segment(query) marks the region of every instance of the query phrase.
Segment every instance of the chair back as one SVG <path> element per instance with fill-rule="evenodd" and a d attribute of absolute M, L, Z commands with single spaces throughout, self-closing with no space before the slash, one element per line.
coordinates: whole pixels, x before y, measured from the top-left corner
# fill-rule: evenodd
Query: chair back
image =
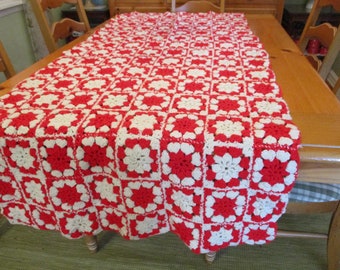
<path fill-rule="evenodd" d="M 319 72 L 324 62 L 318 57 L 319 51 L 319 46 L 326 48 L 327 52 L 324 60 L 327 60 L 326 65 L 323 69 L 322 74 L 323 80 L 325 80 L 332 67 L 329 67 L 330 63 L 334 63 L 335 59 L 328 57 L 330 46 L 337 47 L 339 42 L 334 42 L 335 37 L 338 30 L 337 27 L 333 26 L 328 22 L 324 22 L 320 24 L 317 24 L 320 14 L 322 9 L 326 7 L 332 7 L 335 11 L 340 12 L 340 0 L 315 0 L 312 8 L 309 15 L 302 33 L 298 42 L 298 45 L 302 52 L 305 53 L 307 58 L 314 68 Z M 337 49 L 332 49 L 334 55 L 336 50 Z"/>
<path fill-rule="evenodd" d="M 338 27 L 334 38 L 323 61 L 320 67 L 319 72 L 320 75 L 325 81 L 332 70 L 332 67 L 339 54 L 340 50 L 340 27 Z M 332 91 L 336 94 L 340 87 L 340 77 L 339 77 L 332 88 Z"/>
<path fill-rule="evenodd" d="M 13 76 L 14 76 L 16 72 L 15 71 L 10 60 L 6 51 L 1 41 L 0 42 L 0 72 L 2 72 L 4 73 L 6 78 L 8 79 Z"/>
<path fill-rule="evenodd" d="M 217 13 L 221 13 L 224 12 L 224 0 L 221 0 L 220 6 L 218 6 L 209 1 L 189 1 L 182 5 L 178 7 L 176 7 L 176 1 L 172 0 L 172 11 L 175 12 L 188 12 L 192 13 L 207 12 L 212 11 Z"/>
<path fill-rule="evenodd" d="M 90 30 L 90 26 L 83 4 L 82 0 L 30 0 L 32 7 L 36 17 L 49 52 L 55 51 L 59 46 L 58 41 L 72 36 L 73 32 L 82 32 L 84 33 Z M 48 19 L 46 15 L 47 10 L 61 7 L 64 3 L 71 4 L 75 6 L 79 20 L 77 21 L 67 18 L 62 19 L 51 24 Z"/>

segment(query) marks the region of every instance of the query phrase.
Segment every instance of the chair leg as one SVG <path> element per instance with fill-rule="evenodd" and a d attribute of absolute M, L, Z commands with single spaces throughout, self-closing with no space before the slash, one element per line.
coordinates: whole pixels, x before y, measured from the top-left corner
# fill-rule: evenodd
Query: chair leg
<path fill-rule="evenodd" d="M 87 247 L 91 253 L 96 253 L 98 249 L 97 241 L 96 236 L 90 235 L 85 235 L 84 240 L 85 238 L 85 242 Z"/>
<path fill-rule="evenodd" d="M 210 264 L 214 261 L 216 256 L 216 252 L 210 252 L 206 254 L 205 255 L 205 260 Z"/>
<path fill-rule="evenodd" d="M 334 213 L 332 219 L 330 226 L 329 232 L 327 252 L 328 256 L 328 270 L 339 270 L 340 268 L 340 202 L 339 200 L 337 208 Z"/>

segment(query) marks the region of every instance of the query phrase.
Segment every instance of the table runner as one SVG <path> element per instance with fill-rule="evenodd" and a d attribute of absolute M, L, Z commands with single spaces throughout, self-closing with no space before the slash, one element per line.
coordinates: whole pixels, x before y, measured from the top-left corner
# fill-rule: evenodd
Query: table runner
<path fill-rule="evenodd" d="M 251 31 L 243 14 L 233 13 L 216 14 L 212 12 L 204 14 L 174 13 L 140 13 L 134 12 L 114 17 L 85 41 L 64 52 L 62 56 L 20 83 L 0 100 L 0 209 L 11 223 L 28 225 L 38 229 L 57 230 L 69 238 L 77 238 L 87 234 L 97 234 L 103 230 L 115 230 L 128 239 L 138 239 L 170 231 L 177 234 L 194 253 L 203 253 L 241 244 L 262 244 L 274 240 L 277 228 L 276 221 L 284 213 L 290 191 L 297 176 L 300 135 L 292 120 L 270 65 L 269 57 L 259 40 Z"/>

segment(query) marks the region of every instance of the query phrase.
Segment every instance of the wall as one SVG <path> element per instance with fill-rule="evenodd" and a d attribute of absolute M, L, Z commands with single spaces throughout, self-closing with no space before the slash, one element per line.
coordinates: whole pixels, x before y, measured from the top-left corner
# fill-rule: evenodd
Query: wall
<path fill-rule="evenodd" d="M 31 65 L 34 61 L 33 52 L 28 34 L 26 28 L 26 24 L 24 14 L 22 9 L 21 9 L 14 12 L 0 17 L 0 38 L 12 62 L 16 72 L 20 71 Z M 5 77 L 0 73 L 0 82 L 4 81 Z"/>

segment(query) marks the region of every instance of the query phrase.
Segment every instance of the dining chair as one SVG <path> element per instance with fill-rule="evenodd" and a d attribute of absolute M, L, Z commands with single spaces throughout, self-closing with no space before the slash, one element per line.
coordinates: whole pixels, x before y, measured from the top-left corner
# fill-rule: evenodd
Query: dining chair
<path fill-rule="evenodd" d="M 324 22 L 318 25 L 318 21 L 322 8 L 332 7 L 335 11 L 340 12 L 340 0 L 315 0 L 305 25 L 299 40 L 298 45 L 302 52 L 305 53 L 307 58 L 312 65 L 320 74 L 323 79 L 326 80 L 329 73 L 334 62 L 336 57 L 337 49 L 340 45 L 340 40 L 336 41 L 335 38 L 338 28 L 334 26 L 327 22 Z M 325 48 L 327 52 L 325 57 L 323 61 L 319 58 L 319 50 L 321 46 Z M 332 89 L 334 93 L 338 89 L 340 85 L 340 81 L 338 81 Z M 330 50 L 331 46 L 335 48 L 332 49 L 332 55 L 329 55 Z M 325 63 L 323 68 L 321 73 L 321 66 Z"/>
<path fill-rule="evenodd" d="M 176 7 L 176 0 L 172 0 L 172 11 L 175 12 L 189 12 L 193 13 L 204 12 L 214 11 L 212 12 L 220 13 L 224 12 L 224 0 L 220 0 L 220 6 L 218 6 L 209 1 L 189 1 L 180 6 Z"/>
<path fill-rule="evenodd" d="M 83 4 L 82 0 L 30 0 L 32 7 L 33 12 L 34 12 L 38 22 L 40 28 L 48 49 L 50 53 L 61 47 L 60 40 L 64 40 L 70 37 L 75 37 L 90 30 L 90 26 Z M 46 11 L 50 9 L 60 8 L 64 4 L 71 4 L 75 6 L 79 20 L 80 21 L 76 21 L 69 18 L 64 18 L 58 21 L 50 23 L 46 15 Z"/>
<path fill-rule="evenodd" d="M 320 179 L 320 183 L 314 183 L 301 181 L 297 181 L 289 196 L 289 202 L 287 207 L 286 214 L 307 214 L 330 213 L 331 217 L 330 224 L 328 232 L 324 234 L 308 232 L 308 227 L 305 232 L 280 230 L 278 232 L 278 236 L 285 237 L 322 238 L 327 240 L 327 252 L 328 270 L 340 270 L 340 184 L 327 182 L 327 179 Z M 311 11 L 299 40 L 298 45 L 303 53 L 307 50 L 307 46 L 311 39 L 317 39 L 324 46 L 328 48 L 328 51 L 322 62 L 316 55 L 307 56 L 307 58 L 325 81 L 330 71 L 340 49 L 340 30 L 326 22 L 316 25 L 322 8 L 330 6 L 335 10 L 340 12 L 340 0 L 314 0 L 314 4 Z M 332 89 L 334 93 L 340 87 L 340 78 Z"/>
<path fill-rule="evenodd" d="M 314 183 L 300 181 L 296 183 L 290 195 L 289 202 L 285 214 L 298 215 L 329 213 L 331 214 L 330 225 L 327 233 L 322 233 L 308 232 L 308 228 L 304 231 L 281 230 L 279 227 L 277 237 L 303 238 L 310 238 L 325 239 L 327 242 L 327 256 L 328 270 L 340 270 L 340 184 Z"/>
<path fill-rule="evenodd" d="M 8 55 L 1 41 L 0 42 L 0 72 L 3 72 L 6 78 L 8 79 L 13 76 L 14 76 L 16 72 L 15 71 Z"/>
<path fill-rule="evenodd" d="M 337 31 L 333 40 L 323 61 L 320 67 L 319 72 L 320 76 L 325 80 L 326 80 L 332 70 L 333 65 L 337 58 L 339 54 L 340 50 L 340 27 L 338 27 Z M 331 88 L 335 95 L 336 94 L 340 87 L 340 78 L 339 76 L 336 82 L 335 83 Z"/>

